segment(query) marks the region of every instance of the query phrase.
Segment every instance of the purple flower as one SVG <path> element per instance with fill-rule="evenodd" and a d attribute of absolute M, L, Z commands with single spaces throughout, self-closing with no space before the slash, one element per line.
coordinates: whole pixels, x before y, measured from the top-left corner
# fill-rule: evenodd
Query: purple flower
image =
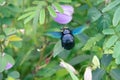
<path fill-rule="evenodd" d="M 6 70 L 10 69 L 13 65 L 12 64 L 8 62 L 5 69 Z"/>
<path fill-rule="evenodd" d="M 64 12 L 62 13 L 61 13 L 57 10 L 55 10 L 57 15 L 56 17 L 53 17 L 54 21 L 58 22 L 60 24 L 65 24 L 69 23 L 72 19 L 72 15 L 74 12 L 74 8 L 72 6 L 68 5 L 61 5 L 61 7 L 62 7 Z"/>

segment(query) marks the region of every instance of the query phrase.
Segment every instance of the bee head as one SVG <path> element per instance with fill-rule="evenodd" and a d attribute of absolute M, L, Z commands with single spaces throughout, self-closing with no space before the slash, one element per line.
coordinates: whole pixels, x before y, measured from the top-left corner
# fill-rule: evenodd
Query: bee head
<path fill-rule="evenodd" d="M 71 32 L 71 30 L 67 27 L 63 27 L 62 29 L 62 33 L 65 34 L 70 34 Z"/>

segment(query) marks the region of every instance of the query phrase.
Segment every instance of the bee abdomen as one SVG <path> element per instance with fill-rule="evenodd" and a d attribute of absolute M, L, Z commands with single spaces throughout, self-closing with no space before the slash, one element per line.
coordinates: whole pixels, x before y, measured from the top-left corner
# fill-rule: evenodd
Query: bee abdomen
<path fill-rule="evenodd" d="M 70 34 L 66 34 L 62 36 L 61 39 L 62 47 L 65 47 L 63 48 L 69 50 L 73 48 L 75 44 L 74 41 L 74 37 Z"/>

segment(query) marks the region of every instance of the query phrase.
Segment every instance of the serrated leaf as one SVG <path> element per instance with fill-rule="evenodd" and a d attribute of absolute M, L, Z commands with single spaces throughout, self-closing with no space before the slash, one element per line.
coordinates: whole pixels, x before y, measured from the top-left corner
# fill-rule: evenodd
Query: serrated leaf
<path fill-rule="evenodd" d="M 106 12 L 117 6 L 120 2 L 120 0 L 116 0 L 112 2 L 104 8 L 103 8 L 102 12 Z"/>
<path fill-rule="evenodd" d="M 115 34 L 114 30 L 112 29 L 105 29 L 101 32 L 103 32 L 103 34 L 108 35 Z"/>
<path fill-rule="evenodd" d="M 112 56 L 115 58 L 119 57 L 120 55 L 120 41 L 117 41 L 114 47 L 114 52 Z"/>
<path fill-rule="evenodd" d="M 71 0 L 59 0 L 59 2 L 70 3 L 73 1 Z"/>
<path fill-rule="evenodd" d="M 16 35 L 12 35 L 8 37 L 8 40 L 11 41 L 21 41 L 22 39 Z"/>
<path fill-rule="evenodd" d="M 53 51 L 53 57 L 57 56 L 57 55 L 63 51 L 64 49 L 61 45 L 61 41 L 59 40 L 55 45 Z"/>
<path fill-rule="evenodd" d="M 24 20 L 24 24 L 28 23 L 28 22 L 34 18 L 35 14 L 33 14 L 31 15 Z"/>
<path fill-rule="evenodd" d="M 57 3 L 53 3 L 53 4 L 57 10 L 61 13 L 63 13 L 64 12 L 61 6 Z"/>
<path fill-rule="evenodd" d="M 92 9 L 91 7 L 88 11 L 88 16 L 93 22 L 99 19 L 101 15 L 100 11 L 96 8 L 94 6 Z"/>
<path fill-rule="evenodd" d="M 92 37 L 89 39 L 88 40 L 84 47 L 83 46 L 82 50 L 90 50 L 96 43 L 98 41 L 103 38 L 103 35 L 102 34 L 98 34 L 96 35 L 94 36 L 96 37 Z"/>
<path fill-rule="evenodd" d="M 114 14 L 112 22 L 113 22 L 113 26 L 117 26 L 120 20 L 120 17 L 118 17 L 120 13 L 120 5 L 116 10 Z"/>
<path fill-rule="evenodd" d="M 113 46 L 118 39 L 119 38 L 115 35 L 111 36 L 105 43 L 105 44 L 104 48 L 108 48 L 107 49 Z"/>
<path fill-rule="evenodd" d="M 56 17 L 57 16 L 55 10 L 50 6 L 47 7 L 47 8 L 49 12 L 52 17 Z"/>
<path fill-rule="evenodd" d="M 120 69 L 112 69 L 110 72 L 110 76 L 115 80 L 119 80 L 120 78 Z"/>
<path fill-rule="evenodd" d="M 41 9 L 40 12 L 40 16 L 39 21 L 40 19 L 40 24 L 44 24 L 45 20 L 45 9 Z"/>
<path fill-rule="evenodd" d="M 32 12 L 29 12 L 24 14 L 17 19 L 20 20 L 24 18 L 29 17 L 29 16 L 34 14 L 33 10 Z"/>

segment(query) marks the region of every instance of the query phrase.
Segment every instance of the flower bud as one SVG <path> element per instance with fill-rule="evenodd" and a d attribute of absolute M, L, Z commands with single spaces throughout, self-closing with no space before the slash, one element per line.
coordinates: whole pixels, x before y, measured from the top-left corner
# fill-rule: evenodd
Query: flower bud
<path fill-rule="evenodd" d="M 87 67 L 84 74 L 84 80 L 92 80 L 92 68 L 91 67 Z"/>

